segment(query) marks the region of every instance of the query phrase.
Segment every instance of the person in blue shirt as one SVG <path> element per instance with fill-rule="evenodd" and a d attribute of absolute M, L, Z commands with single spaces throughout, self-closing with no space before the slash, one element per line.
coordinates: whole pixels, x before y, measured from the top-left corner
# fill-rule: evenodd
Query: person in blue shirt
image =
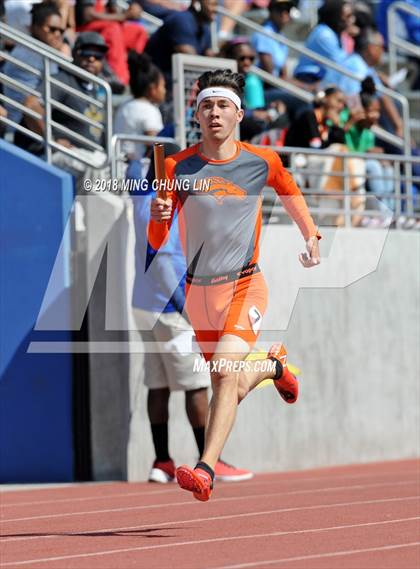
<path fill-rule="evenodd" d="M 330 75 L 331 82 L 341 89 L 347 96 L 352 96 L 360 92 L 361 82 L 368 76 L 372 77 L 376 86 L 383 84 L 374 66 L 380 62 L 382 56 L 384 44 L 383 39 L 380 33 L 372 29 L 368 28 L 355 39 L 354 52 L 348 56 L 342 63 L 342 67 L 353 74 L 357 75 L 358 80 L 349 77 L 338 72 L 332 71 Z"/>
<path fill-rule="evenodd" d="M 172 54 L 177 53 L 204 55 L 212 55 L 211 46 L 210 23 L 215 19 L 217 0 L 194 0 L 188 10 L 174 13 L 166 18 L 163 25 L 150 37 L 145 49 L 155 64 L 162 70 L 169 87 L 171 83 L 172 69 Z"/>
<path fill-rule="evenodd" d="M 286 62 L 288 55 L 288 47 L 284 44 L 261 33 L 254 33 L 252 36 L 252 44 L 259 57 L 259 66 L 266 71 L 276 76 L 286 77 Z M 263 24 L 263 28 L 268 31 L 279 34 L 284 27 L 290 20 L 290 11 L 294 5 L 292 1 L 286 0 L 271 0 L 269 6 L 269 19 Z"/>
<path fill-rule="evenodd" d="M 366 28 L 355 40 L 354 53 L 347 57 L 342 64 L 344 68 L 358 76 L 359 80 L 356 80 L 336 72 L 331 73 L 332 82 L 338 86 L 348 97 L 352 97 L 356 95 L 360 92 L 360 83 L 368 77 L 372 78 L 376 87 L 384 85 L 383 80 L 387 79 L 380 76 L 376 69 L 381 62 L 384 49 L 384 41 L 381 33 L 374 29 L 370 28 Z M 401 137 L 403 136 L 403 123 L 399 112 L 392 99 L 385 95 L 379 95 L 382 109 L 381 118 L 381 125 Z"/>
<path fill-rule="evenodd" d="M 307 38 L 305 43 L 305 47 L 326 58 L 336 63 L 341 65 L 347 56 L 347 52 L 343 49 L 340 36 L 345 30 L 350 29 L 354 22 L 354 17 L 351 4 L 346 0 L 325 0 L 324 4 L 318 9 L 318 24 L 312 31 Z M 321 64 L 303 54 L 300 58 L 294 73 L 295 78 L 308 83 L 312 83 L 317 81 L 321 81 L 325 84 L 332 84 L 332 71 Z"/>
<path fill-rule="evenodd" d="M 63 35 L 65 31 L 62 24 L 61 15 L 57 6 L 54 2 L 42 2 L 44 3 L 34 5 L 32 9 L 31 33 L 32 37 L 59 51 L 63 44 Z M 42 82 L 42 76 L 38 76 L 33 73 L 22 68 L 7 60 L 3 69 L 3 73 L 8 77 L 32 89 L 38 89 Z M 35 72 L 38 71 L 42 73 L 44 69 L 44 61 L 42 56 L 30 49 L 22 45 L 17 45 L 11 52 L 13 58 L 33 68 Z M 4 90 L 4 95 L 23 105 L 28 93 L 5 85 Z M 9 119 L 20 124 L 23 114 L 18 108 L 11 105 L 6 105 Z M 50 73 L 55 75 L 58 71 L 58 66 L 52 61 L 50 68 Z"/>
<path fill-rule="evenodd" d="M 168 240 L 157 252 L 148 245 L 147 228 L 150 218 L 150 210 L 153 193 L 149 183 L 155 178 L 153 164 L 147 175 L 149 185 L 146 191 L 139 190 L 132 195 L 136 241 L 135 248 L 135 276 L 132 299 L 134 319 L 143 341 L 149 346 L 160 343 L 160 349 L 146 350 L 144 364 L 144 382 L 148 389 L 147 407 L 156 457 L 148 477 L 151 482 L 165 483 L 173 481 L 175 476 L 175 465 L 169 453 L 168 442 L 168 406 L 171 391 L 184 391 L 186 413 L 194 434 L 200 456 L 203 452 L 206 417 L 208 405 L 207 389 L 210 385 L 210 373 L 194 370 L 194 362 L 199 355 L 192 353 L 193 331 L 183 312 L 185 298 L 186 260 L 181 246 L 177 217 L 174 218 Z M 252 472 L 234 467 L 219 459 L 216 465 L 215 474 L 220 481 L 237 481 L 249 479 L 253 476 Z M 132 160 L 127 171 L 127 179 L 143 178 L 139 160 Z M 180 149 L 175 144 L 165 144 L 165 154 L 170 155 Z"/>

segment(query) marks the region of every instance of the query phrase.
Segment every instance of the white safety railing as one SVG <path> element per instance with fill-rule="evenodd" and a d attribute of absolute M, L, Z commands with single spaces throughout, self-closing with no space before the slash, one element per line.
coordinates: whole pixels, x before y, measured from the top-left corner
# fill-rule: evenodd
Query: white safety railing
<path fill-rule="evenodd" d="M 388 30 L 389 72 L 391 76 L 397 72 L 397 56 L 398 50 L 403 51 L 414 57 L 420 58 L 420 47 L 397 36 L 397 18 L 398 12 L 405 12 L 418 18 L 420 26 L 420 3 L 418 8 L 400 1 L 393 4 L 389 7 L 387 13 Z"/>
<path fill-rule="evenodd" d="M 111 167 L 111 179 L 116 180 L 121 180 L 125 174 L 125 168 L 127 164 L 127 157 L 122 150 L 122 144 L 126 142 L 141 143 L 147 146 L 151 146 L 155 143 L 172 143 L 176 144 L 176 139 L 169 137 L 164 137 L 140 135 L 115 134 L 112 138 L 111 148 L 112 146 L 111 161 L 110 165 Z"/>
<path fill-rule="evenodd" d="M 327 216 L 341 216 L 345 226 L 350 227 L 355 216 L 369 216 L 381 218 L 395 219 L 404 214 L 420 218 L 420 195 L 414 196 L 412 187 L 407 185 L 404 173 L 404 166 L 407 161 L 412 165 L 420 165 L 420 158 L 412 156 L 392 155 L 369 153 L 345 153 L 328 149 L 317 150 L 311 149 L 271 146 L 270 148 L 288 159 L 290 163 L 288 169 L 300 183 L 301 188 L 309 203 L 312 214 L 322 217 Z M 355 160 L 363 161 L 372 160 L 389 163 L 392 168 L 392 175 L 386 174 L 369 178 L 364 169 L 355 170 L 351 163 Z M 393 210 L 387 211 L 380 207 L 357 209 L 352 208 L 352 199 L 357 197 L 365 199 L 374 198 L 380 201 L 375 204 L 380 205 L 381 200 L 394 203 Z M 285 213 L 280 202 L 265 194 L 263 213 L 267 219 L 271 216 L 278 219 Z M 385 181 L 392 181 L 394 191 L 384 194 L 378 194 L 372 191 L 366 192 L 366 185 L 373 179 Z M 320 179 L 335 178 L 340 178 L 339 190 L 327 191 L 321 188 Z M 323 168 L 320 164 L 330 158 L 337 159 L 339 166 L 331 168 L 332 160 L 328 168 Z M 420 187 L 420 177 L 414 177 L 410 175 L 410 184 L 414 182 Z M 324 199 L 319 205 L 320 198 L 327 198 L 332 205 L 326 208 Z M 321 159 L 316 165 L 310 162 L 313 157 Z M 302 166 L 302 162 L 306 162 L 306 166 Z M 358 190 L 353 189 L 357 184 Z"/>
<path fill-rule="evenodd" d="M 310 149 L 272 146 L 271 148 L 290 161 L 288 169 L 298 182 L 307 201 L 313 216 L 321 221 L 326 218 L 341 217 L 345 226 L 350 227 L 355 216 L 369 216 L 383 219 L 390 224 L 392 218 L 397 219 L 408 210 L 408 202 L 413 207 L 414 195 L 403 192 L 404 178 L 402 166 L 407 159 L 410 163 L 420 165 L 420 157 L 366 153 L 345 154 L 330 149 L 318 150 Z M 127 163 L 127 157 L 121 149 L 124 142 L 136 142 L 151 146 L 154 142 L 175 143 L 175 139 L 167 137 L 142 136 L 119 134 L 112 137 L 111 179 L 120 181 L 119 187 L 123 187 Z M 362 181 L 360 172 L 355 172 L 350 165 L 353 159 L 388 161 L 392 166 L 392 175 L 375 176 L 376 179 L 392 181 L 394 191 L 384 194 L 376 194 L 372 191 L 366 192 L 366 184 L 369 180 L 365 174 Z M 285 222 L 286 212 L 274 193 L 265 191 L 262 210 L 264 218 L 271 223 Z M 328 171 L 324 171 L 309 161 L 310 157 L 317 157 L 323 160 L 329 158 L 342 160 L 342 168 L 334 168 Z M 327 177 L 340 179 L 341 190 L 329 191 L 321 190 L 315 180 Z M 369 206 L 362 209 L 355 209 L 351 200 L 356 197 L 361 197 L 369 202 L 369 198 L 378 198 L 375 207 Z M 381 199 L 394 202 L 393 211 L 380 208 Z M 361 192 L 352 190 L 354 178 L 363 187 Z M 302 167 L 302 156 L 307 160 L 307 167 Z M 420 184 L 420 177 L 412 177 L 413 182 Z M 420 203 L 417 203 L 418 212 L 416 216 L 420 221 Z M 310 180 L 310 184 L 305 184 L 305 180 Z M 260 148 L 270 148 L 265 145 Z M 416 197 L 420 202 L 420 196 Z"/>
<path fill-rule="evenodd" d="M 38 88 L 30 88 L 24 82 L 16 80 L 0 71 L 0 83 L 8 86 L 16 92 L 37 97 L 43 104 L 45 113 L 44 117 L 39 113 L 28 108 L 23 104 L 10 97 L 0 94 L 0 100 L 7 105 L 36 120 L 45 119 L 45 130 L 42 136 L 34 132 L 28 128 L 6 117 L 0 117 L 0 121 L 15 131 L 19 131 L 33 140 L 44 144 L 46 160 L 51 163 L 54 149 L 59 151 L 89 166 L 93 165 L 86 158 L 66 147 L 56 142 L 53 135 L 53 130 L 68 136 L 90 149 L 104 152 L 103 164 L 97 164 L 98 169 L 104 166 L 109 162 L 112 136 L 112 95 L 110 86 L 107 82 L 87 72 L 81 68 L 71 63 L 69 59 L 45 44 L 4 24 L 0 23 L 0 40 L 8 40 L 27 49 L 42 58 L 43 64 L 42 72 L 15 58 L 12 54 L 5 51 L 0 51 L 0 58 L 35 76 L 38 81 L 38 85 L 43 87 L 42 93 Z M 71 131 L 62 125 L 52 120 L 52 112 L 54 108 L 89 126 L 99 130 L 103 135 L 103 145 L 98 144 L 78 133 Z M 53 99 L 51 95 L 52 87 L 62 89 L 73 96 L 81 99 L 103 113 L 103 121 L 94 120 Z M 56 65 L 60 68 L 94 85 L 101 93 L 101 98 L 91 96 L 74 89 L 55 78 L 51 71 L 51 65 Z"/>
<path fill-rule="evenodd" d="M 163 24 L 163 20 L 145 11 L 143 11 L 141 17 L 141 19 L 150 24 L 155 28 L 157 29 L 158 28 Z M 125 0 L 117 0 L 116 4 L 120 8 L 126 11 L 129 7 L 129 3 Z"/>

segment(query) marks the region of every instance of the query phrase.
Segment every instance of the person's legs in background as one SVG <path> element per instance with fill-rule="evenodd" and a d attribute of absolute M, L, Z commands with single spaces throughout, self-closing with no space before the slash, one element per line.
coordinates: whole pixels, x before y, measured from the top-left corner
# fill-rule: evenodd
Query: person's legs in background
<path fill-rule="evenodd" d="M 391 216 L 395 206 L 395 200 L 390 199 L 389 196 L 394 192 L 393 175 L 394 175 L 392 166 L 389 164 L 385 164 L 375 159 L 368 159 L 366 162 L 366 172 L 368 181 L 369 189 L 379 200 L 379 206 L 381 211 L 388 216 Z"/>
<path fill-rule="evenodd" d="M 205 429 L 205 424 L 208 406 L 207 388 L 200 388 L 191 390 L 185 392 L 185 407 L 187 416 L 193 431 L 200 457 L 204 451 Z"/>

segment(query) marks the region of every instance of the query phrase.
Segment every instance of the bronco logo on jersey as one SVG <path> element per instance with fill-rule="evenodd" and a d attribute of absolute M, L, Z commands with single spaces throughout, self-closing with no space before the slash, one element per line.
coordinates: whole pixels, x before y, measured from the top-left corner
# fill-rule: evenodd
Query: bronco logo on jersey
<path fill-rule="evenodd" d="M 205 180 L 209 184 L 202 184 L 203 191 L 211 194 L 217 201 L 220 205 L 222 203 L 225 197 L 233 197 L 243 199 L 247 196 L 247 192 L 242 188 L 228 180 L 227 180 L 222 177 L 212 177 Z"/>

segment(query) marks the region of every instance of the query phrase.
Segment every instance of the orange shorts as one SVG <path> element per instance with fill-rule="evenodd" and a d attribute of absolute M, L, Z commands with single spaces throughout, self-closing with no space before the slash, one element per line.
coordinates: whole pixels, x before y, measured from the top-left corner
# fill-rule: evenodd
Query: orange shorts
<path fill-rule="evenodd" d="M 238 336 L 247 342 L 250 348 L 254 346 L 259 334 L 263 316 L 267 305 L 267 288 L 262 272 L 233 281 L 221 284 L 206 285 L 186 284 L 186 300 L 185 307 L 196 336 L 196 340 L 206 360 L 210 360 L 216 350 L 217 344 L 222 336 L 228 334 Z"/>

